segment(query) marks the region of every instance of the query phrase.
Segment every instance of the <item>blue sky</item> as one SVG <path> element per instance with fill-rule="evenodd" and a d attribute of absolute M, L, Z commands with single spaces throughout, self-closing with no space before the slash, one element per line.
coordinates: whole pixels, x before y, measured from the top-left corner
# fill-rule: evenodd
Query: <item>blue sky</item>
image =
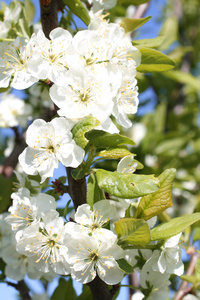
<path fill-rule="evenodd" d="M 152 16 L 152 19 L 141 28 L 138 38 L 144 39 L 145 38 L 152 38 L 158 36 L 161 25 L 160 17 L 165 1 L 163 0 L 151 0 L 149 8 L 145 16 Z M 4 283 L 0 283 L 1 299 L 12 300 L 17 300 L 18 292 L 13 288 Z M 140 95 L 140 102 L 144 101 L 147 97 L 151 96 L 152 100 L 148 107 L 145 107 L 145 112 L 143 108 L 139 108 L 138 114 L 143 114 L 148 111 L 148 112 L 154 109 L 155 101 L 154 96 L 149 89 L 148 91 Z M 42 293 L 43 289 L 39 281 L 35 281 L 26 279 L 27 284 L 30 285 L 32 290 L 37 293 Z M 121 288 L 120 294 L 117 298 L 118 300 L 123 299 L 123 300 L 128 299 L 128 288 Z M 39 9 L 39 0 L 38 1 L 34 1 L 36 8 L 35 22 L 39 19 L 40 10 Z M 49 288 L 49 293 L 51 294 L 55 288 L 57 284 L 57 280 L 55 279 Z M 76 282 L 75 281 L 74 286 L 78 293 L 80 293 L 82 285 Z M 55 172 L 54 177 L 57 178 L 61 176 L 61 171 L 60 169 Z M 128 284 L 127 277 L 123 280 L 122 284 Z M 10 0 L 3 1 L 8 4 L 12 1 Z M 58 204 L 61 206 L 64 200 Z M 20 97 L 19 91 L 17 93 Z"/>

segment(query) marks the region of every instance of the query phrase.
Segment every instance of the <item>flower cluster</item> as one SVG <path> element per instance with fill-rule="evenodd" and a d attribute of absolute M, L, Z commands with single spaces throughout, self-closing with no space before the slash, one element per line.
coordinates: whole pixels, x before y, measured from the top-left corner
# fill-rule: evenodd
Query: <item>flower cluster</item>
<path fill-rule="evenodd" d="M 130 40 L 125 34 L 124 29 L 117 24 L 109 23 L 97 15 L 94 15 L 88 29 L 76 33 L 74 37 L 66 30 L 59 28 L 54 29 L 50 34 L 50 40 L 46 38 L 42 30 L 33 34 L 29 40 L 23 37 L 18 37 L 12 42 L 2 42 L 1 45 L 0 67 L 1 71 L 0 80 L 0 87 L 8 87 L 10 83 L 12 87 L 18 89 L 25 89 L 30 87 L 39 80 L 54 83 L 50 89 L 50 96 L 52 100 L 59 108 L 58 114 L 65 117 L 75 123 L 86 116 L 91 115 L 99 120 L 103 129 L 112 132 L 117 130 L 111 122 L 110 117 L 112 114 L 118 123 L 127 128 L 132 124 L 126 115 L 136 113 L 138 104 L 138 98 L 136 74 L 136 67 L 140 64 L 141 56 L 139 50 L 133 46 Z"/>

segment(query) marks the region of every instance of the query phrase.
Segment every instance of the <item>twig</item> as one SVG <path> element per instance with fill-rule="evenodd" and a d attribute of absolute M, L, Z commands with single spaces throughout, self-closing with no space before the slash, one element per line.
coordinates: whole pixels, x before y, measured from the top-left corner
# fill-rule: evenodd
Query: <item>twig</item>
<path fill-rule="evenodd" d="M 183 281 L 180 286 L 173 300 L 181 300 L 185 294 L 186 295 L 192 288 L 192 286 L 188 287 L 188 283 L 189 284 L 187 281 Z M 194 253 L 191 257 L 191 259 L 188 268 L 186 272 L 186 275 L 191 276 L 194 272 L 197 261 L 200 257 L 200 255 L 196 253 Z"/>
<path fill-rule="evenodd" d="M 23 280 L 19 281 L 17 284 L 7 281 L 6 282 L 7 284 L 13 287 L 17 290 L 18 290 L 23 300 L 31 300 L 31 298 L 29 294 L 29 290 L 27 286 Z"/>
<path fill-rule="evenodd" d="M 58 21 L 57 12 L 59 11 L 63 11 L 65 5 L 64 4 L 62 0 L 40 0 L 41 19 L 42 26 L 44 33 L 47 38 L 49 38 L 49 33 L 54 29 L 58 27 Z"/>

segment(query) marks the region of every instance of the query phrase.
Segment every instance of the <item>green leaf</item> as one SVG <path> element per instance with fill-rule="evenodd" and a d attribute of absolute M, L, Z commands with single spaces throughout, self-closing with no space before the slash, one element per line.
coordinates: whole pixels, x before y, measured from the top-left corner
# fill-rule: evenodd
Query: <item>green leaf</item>
<path fill-rule="evenodd" d="M 63 216 L 66 217 L 67 214 L 73 210 L 73 206 L 72 208 L 70 207 L 69 206 L 71 202 L 71 200 L 68 200 L 68 201 L 65 207 L 63 212 Z"/>
<path fill-rule="evenodd" d="M 95 174 L 91 174 L 88 179 L 87 190 L 87 202 L 91 207 L 92 208 L 94 203 L 99 201 L 105 199 L 105 197 L 104 193 L 99 187 L 97 183 L 96 175 Z"/>
<path fill-rule="evenodd" d="M 84 283 L 82 293 L 75 299 L 77 300 L 93 300 L 93 299 L 90 288 L 85 284 Z M 69 300 L 71 300 L 70 297 Z"/>
<path fill-rule="evenodd" d="M 110 194 L 120 198 L 126 198 L 130 199 L 143 196 L 154 192 L 158 189 L 159 185 L 159 182 L 157 178 L 156 178 L 152 175 L 140 175 L 124 173 L 112 172 L 101 169 L 99 169 L 96 173 L 98 184 L 100 188 L 105 190 L 106 191 Z"/>
<path fill-rule="evenodd" d="M 161 50 L 167 50 L 174 42 L 178 40 L 179 33 L 178 32 L 179 29 L 177 28 L 179 27 L 178 20 L 175 16 L 171 16 L 171 17 L 166 18 L 166 20 L 165 20 L 160 33 L 161 36 L 165 37 L 163 42 L 159 48 Z"/>
<path fill-rule="evenodd" d="M 35 13 L 35 7 L 33 3 L 29 0 L 25 0 L 25 4 L 27 17 L 30 23 L 33 21 Z"/>
<path fill-rule="evenodd" d="M 59 283 L 59 284 L 55 290 L 51 298 L 51 300 L 56 300 L 60 299 L 65 300 L 71 299 L 69 300 L 76 300 L 77 298 L 76 292 L 75 291 L 73 287 L 72 280 L 70 277 L 69 280 L 66 281 L 64 278 L 60 278 Z"/>
<path fill-rule="evenodd" d="M 142 55 L 142 59 L 141 64 L 137 67 L 137 71 L 142 72 L 160 72 L 167 71 L 173 68 L 174 68 L 175 64 L 174 61 L 164 54 L 156 50 L 155 50 L 148 48 L 139 48 L 140 51 Z"/>
<path fill-rule="evenodd" d="M 11 199 L 10 197 L 13 192 L 13 177 L 9 178 L 3 177 L 5 176 L 0 175 L 0 213 L 1 213 L 7 210 L 7 209 L 11 204 Z"/>
<path fill-rule="evenodd" d="M 117 262 L 119 266 L 120 269 L 124 272 L 128 274 L 130 274 L 134 272 L 134 270 L 132 266 L 124 259 L 122 259 L 124 258 L 117 260 Z"/>
<path fill-rule="evenodd" d="M 151 1 L 149 0 L 119 0 L 117 1 L 121 6 L 121 4 L 132 5 L 138 5 Z"/>
<path fill-rule="evenodd" d="M 190 215 L 186 215 L 172 219 L 168 222 L 161 224 L 151 229 L 151 239 L 152 241 L 162 239 L 166 239 L 176 235 L 181 232 L 182 232 L 188 227 L 194 223 L 200 220 L 200 213 L 194 213 Z"/>
<path fill-rule="evenodd" d="M 163 73 L 164 75 L 165 76 L 180 83 L 186 84 L 190 86 L 196 90 L 200 90 L 200 81 L 199 79 L 195 77 L 191 74 L 176 70 L 171 70 L 173 71 L 170 71 Z"/>
<path fill-rule="evenodd" d="M 101 157 L 117 159 L 122 158 L 125 156 L 132 154 L 131 152 L 126 149 L 122 148 L 116 148 L 114 149 L 104 150 L 97 153 L 96 152 L 96 156 L 100 156 Z"/>
<path fill-rule="evenodd" d="M 200 240 L 200 227 L 196 227 L 194 230 L 193 241 L 197 241 Z"/>
<path fill-rule="evenodd" d="M 155 38 L 149 39 L 133 40 L 132 43 L 133 45 L 139 47 L 137 48 L 142 47 L 155 48 L 159 47 L 162 42 L 163 42 L 164 38 L 163 36 L 160 36 Z"/>
<path fill-rule="evenodd" d="M 79 17 L 84 23 L 88 26 L 90 22 L 90 18 L 86 8 L 85 7 L 80 0 L 63 0 L 64 4 L 66 4 L 72 13 Z"/>
<path fill-rule="evenodd" d="M 115 148 L 126 145 L 126 144 L 131 145 L 135 145 L 135 142 L 130 139 L 130 138 L 123 136 L 119 134 L 112 134 L 99 130 L 92 130 L 92 131 L 87 133 L 86 136 L 86 138 L 91 142 L 89 143 L 93 145 L 97 148 L 104 148 L 102 149 L 109 148 Z"/>
<path fill-rule="evenodd" d="M 132 218 L 124 218 L 117 221 L 114 224 L 115 226 L 115 230 L 119 239 L 118 245 L 119 244 L 125 248 L 129 245 L 133 245 L 137 248 L 138 247 L 145 247 L 150 241 L 150 231 L 147 223 L 143 220 L 136 219 Z"/>
<path fill-rule="evenodd" d="M 80 168 L 75 168 L 77 169 L 73 169 L 71 172 L 72 177 L 76 180 L 78 179 L 82 179 L 85 175 L 85 174 L 84 170 Z"/>
<path fill-rule="evenodd" d="M 142 197 L 139 203 L 134 216 L 136 218 L 147 220 L 163 212 L 167 208 L 172 206 L 172 202 L 171 193 L 172 184 L 176 174 L 176 170 L 174 169 L 166 169 L 158 178 L 160 183 L 160 187 L 159 188 L 156 192 L 146 196 Z"/>
<path fill-rule="evenodd" d="M 97 119 L 91 116 L 87 116 L 89 117 L 86 117 L 75 125 L 72 130 L 73 137 L 77 145 L 84 149 L 88 143 L 88 141 L 85 137 L 85 133 L 91 130 L 99 125 L 100 123 Z"/>
<path fill-rule="evenodd" d="M 185 281 L 192 283 L 194 285 L 197 283 L 198 279 L 196 276 L 192 275 L 181 275 L 180 278 Z"/>
<path fill-rule="evenodd" d="M 124 18 L 122 20 L 120 24 L 120 25 L 125 31 L 125 33 L 128 33 L 133 31 L 140 27 L 144 24 L 151 19 L 151 16 L 147 17 L 138 19 Z"/>

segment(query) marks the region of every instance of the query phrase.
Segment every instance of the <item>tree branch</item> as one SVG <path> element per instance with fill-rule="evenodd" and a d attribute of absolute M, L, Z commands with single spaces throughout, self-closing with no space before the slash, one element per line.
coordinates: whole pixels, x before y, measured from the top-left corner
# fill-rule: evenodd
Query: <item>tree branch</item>
<path fill-rule="evenodd" d="M 18 290 L 23 300 L 31 300 L 31 298 L 29 294 L 29 290 L 27 286 L 23 280 L 19 281 L 17 284 L 7 281 L 6 282 L 7 284 L 13 287 L 17 290 Z"/>
<path fill-rule="evenodd" d="M 64 4 L 62 0 L 40 0 L 40 1 L 41 21 L 43 30 L 46 37 L 49 38 L 49 33 L 54 29 L 58 27 L 58 20 L 57 13 L 58 11 L 62 11 L 65 5 Z"/>
<path fill-rule="evenodd" d="M 191 292 L 192 286 L 188 287 L 188 283 L 189 284 L 187 281 L 183 281 L 180 286 L 173 300 L 180 300 L 186 295 L 190 290 Z M 190 263 L 186 272 L 186 275 L 192 275 L 194 272 L 197 261 L 200 257 L 200 255 L 196 253 L 193 253 L 191 257 Z"/>

